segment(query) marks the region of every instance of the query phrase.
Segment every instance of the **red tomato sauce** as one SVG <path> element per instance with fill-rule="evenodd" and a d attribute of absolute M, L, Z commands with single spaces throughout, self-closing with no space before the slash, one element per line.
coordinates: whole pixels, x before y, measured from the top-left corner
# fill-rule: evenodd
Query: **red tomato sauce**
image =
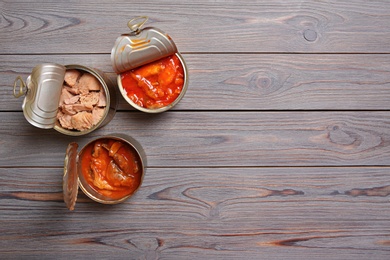
<path fill-rule="evenodd" d="M 131 194 L 137 189 L 141 182 L 142 171 L 140 158 L 132 146 L 124 142 L 111 139 L 100 139 L 88 144 L 80 155 L 79 163 L 81 167 L 81 171 L 84 178 L 92 189 L 100 194 L 113 199 L 119 199 Z"/>
<path fill-rule="evenodd" d="M 128 96 L 133 102 L 139 106 L 150 109 L 160 108 L 170 104 L 178 97 L 182 90 L 184 82 L 184 69 L 179 59 L 175 54 L 156 61 L 128 71 L 121 74 L 122 85 Z"/>

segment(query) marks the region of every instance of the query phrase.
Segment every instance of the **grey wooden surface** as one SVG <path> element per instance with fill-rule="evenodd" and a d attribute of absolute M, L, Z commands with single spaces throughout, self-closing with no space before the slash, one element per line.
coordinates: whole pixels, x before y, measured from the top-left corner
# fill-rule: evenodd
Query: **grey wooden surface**
<path fill-rule="evenodd" d="M 390 1 L 205 1 L 53 1 L 0 1 L 0 259 L 344 259 L 388 259 L 390 255 L 390 43 Z M 140 15 L 149 15 L 148 26 L 155 26 L 165 31 L 174 39 L 188 66 L 190 82 L 186 95 L 174 109 L 159 115 L 150 115 L 135 111 L 120 97 L 117 113 L 108 125 L 84 137 L 69 137 L 52 130 L 44 130 L 33 127 L 24 118 L 21 106 L 23 100 L 12 97 L 12 85 L 16 76 L 27 78 L 34 66 L 41 63 L 79 64 L 100 69 L 115 80 L 110 58 L 111 49 L 117 37 L 127 31 L 127 20 Z M 82 145 L 95 138 L 111 133 L 122 133 L 130 135 L 139 141 L 145 150 L 149 162 L 141 189 L 127 202 L 114 206 L 102 205 L 92 201 L 80 192 L 74 213 L 67 210 L 62 197 L 62 167 L 67 144 L 75 140 Z"/>

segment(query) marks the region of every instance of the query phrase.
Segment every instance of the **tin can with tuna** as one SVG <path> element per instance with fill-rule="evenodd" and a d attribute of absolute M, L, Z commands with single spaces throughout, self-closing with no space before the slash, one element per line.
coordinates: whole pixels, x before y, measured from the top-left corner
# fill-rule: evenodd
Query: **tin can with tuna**
<path fill-rule="evenodd" d="M 25 81 L 19 76 L 15 79 L 14 86 L 14 97 L 26 96 L 22 106 L 24 115 L 27 121 L 38 128 L 49 129 L 53 128 L 57 131 L 63 134 L 73 136 L 79 136 L 87 134 L 107 124 L 113 117 L 116 111 L 117 101 L 115 86 L 113 82 L 101 71 L 80 65 L 62 65 L 54 63 L 40 64 L 33 68 L 31 75 Z"/>
<path fill-rule="evenodd" d="M 131 32 L 118 37 L 111 52 L 111 59 L 114 71 L 118 74 L 117 79 L 118 87 L 125 100 L 133 107 L 141 111 L 149 113 L 158 113 L 166 111 L 176 105 L 184 97 L 189 83 L 188 76 L 188 70 L 184 59 L 178 50 L 173 40 L 169 35 L 157 28 L 153 27 L 142 28 L 148 19 L 145 15 L 131 20 L 128 23 Z"/>

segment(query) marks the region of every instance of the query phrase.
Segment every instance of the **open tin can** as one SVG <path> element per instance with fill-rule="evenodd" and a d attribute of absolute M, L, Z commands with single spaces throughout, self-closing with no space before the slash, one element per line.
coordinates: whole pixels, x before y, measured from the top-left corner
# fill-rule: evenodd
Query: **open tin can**
<path fill-rule="evenodd" d="M 135 108 L 141 111 L 149 113 L 158 113 L 166 111 L 176 105 L 184 96 L 188 86 L 188 70 L 184 60 L 171 37 L 157 28 L 151 27 L 142 28 L 149 17 L 142 16 L 133 19 L 128 22 L 128 26 L 132 32 L 118 36 L 111 53 L 111 59 L 114 71 L 118 74 L 117 79 L 118 88 L 126 101 Z"/>
<path fill-rule="evenodd" d="M 85 135 L 107 124 L 113 117 L 116 111 L 117 101 L 115 86 L 113 82 L 101 71 L 84 66 L 78 65 L 63 65 L 52 63 L 44 63 L 33 68 L 31 75 L 27 79 L 25 83 L 19 75 L 15 80 L 14 85 L 14 96 L 18 98 L 24 95 L 25 97 L 22 107 L 26 120 L 31 124 L 39 128 L 45 129 L 49 129 L 53 128 L 57 131 L 66 135 L 75 136 Z M 71 84 L 75 86 L 68 86 Z"/>
<path fill-rule="evenodd" d="M 105 204 L 115 204 L 123 202 L 134 194 L 138 190 L 142 183 L 145 172 L 146 164 L 146 157 L 140 144 L 133 138 L 129 136 L 120 134 L 115 134 L 95 139 L 88 143 L 78 152 L 78 144 L 73 142 L 69 144 L 66 152 L 64 168 L 63 183 L 63 190 L 64 200 L 69 210 L 73 210 L 76 202 L 79 187 L 88 197 L 97 202 Z"/>

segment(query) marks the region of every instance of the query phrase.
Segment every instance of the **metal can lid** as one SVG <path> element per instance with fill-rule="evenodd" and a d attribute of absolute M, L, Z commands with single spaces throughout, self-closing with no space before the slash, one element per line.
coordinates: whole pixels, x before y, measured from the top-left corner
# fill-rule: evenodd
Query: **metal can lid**
<path fill-rule="evenodd" d="M 141 16 L 133 19 L 128 22 L 128 26 L 132 32 L 128 34 L 124 34 L 117 38 L 111 53 L 111 59 L 114 71 L 118 74 L 160 59 L 173 54 L 177 52 L 177 48 L 171 37 L 159 29 L 152 27 L 141 28 L 149 18 L 145 16 Z"/>
<path fill-rule="evenodd" d="M 65 66 L 52 63 L 46 63 L 35 66 L 31 74 L 27 79 L 25 84 L 21 78 L 22 77 L 17 77 L 14 83 L 14 96 L 18 97 L 25 94 L 25 98 L 22 106 L 25 118 L 28 122 L 37 127 L 46 129 L 54 127 L 56 120 L 57 111 L 66 70 Z M 15 90 L 17 88 L 18 82 L 20 85 L 20 90 L 17 94 Z"/>
<path fill-rule="evenodd" d="M 78 182 L 77 159 L 77 155 L 78 143 L 73 142 L 68 145 L 66 153 L 64 165 L 63 186 L 63 193 L 64 201 L 67 206 L 69 210 L 73 210 L 76 203 L 79 185 Z"/>

